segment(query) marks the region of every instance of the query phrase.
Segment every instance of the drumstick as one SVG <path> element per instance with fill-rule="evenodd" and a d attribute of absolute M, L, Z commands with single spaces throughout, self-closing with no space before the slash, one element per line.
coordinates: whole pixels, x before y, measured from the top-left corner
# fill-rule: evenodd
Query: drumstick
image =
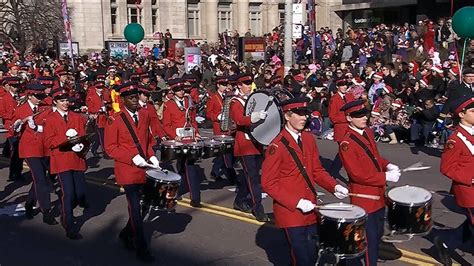
<path fill-rule="evenodd" d="M 314 205 L 314 208 L 317 209 L 348 209 L 353 208 L 353 205 L 336 205 L 328 206 L 318 205 Z"/>
<path fill-rule="evenodd" d="M 374 200 L 380 200 L 380 196 L 374 195 L 365 194 L 353 193 L 348 193 L 349 196 L 362 198 Z"/>
<path fill-rule="evenodd" d="M 269 108 L 273 102 L 274 97 L 273 96 L 269 96 L 268 98 L 268 102 L 264 110 L 263 111 L 267 112 Z"/>
<path fill-rule="evenodd" d="M 409 167 L 402 169 L 402 172 L 417 171 L 430 169 L 432 167 L 430 166 L 421 166 L 417 167 Z"/>

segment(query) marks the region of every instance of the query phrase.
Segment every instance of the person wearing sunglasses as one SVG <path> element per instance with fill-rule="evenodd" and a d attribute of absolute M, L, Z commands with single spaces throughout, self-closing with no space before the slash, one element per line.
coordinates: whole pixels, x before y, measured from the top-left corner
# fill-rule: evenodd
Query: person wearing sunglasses
<path fill-rule="evenodd" d="M 256 143 L 252 141 L 247 133 L 251 125 L 265 119 L 268 113 L 264 111 L 252 112 L 250 116 L 244 115 L 244 109 L 247 99 L 251 92 L 251 86 L 253 82 L 252 76 L 247 74 L 242 74 L 236 78 L 238 90 L 230 105 L 230 117 L 235 122 L 237 127 L 235 135 L 234 154 L 240 161 L 243 167 L 243 175 L 239 175 L 240 179 L 237 186 L 238 192 L 234 201 L 234 209 L 249 213 L 253 213 L 257 220 L 263 222 L 269 222 L 270 218 L 265 214 L 262 202 L 260 180 L 260 176 L 259 172 L 261 168 L 263 158 L 261 152 L 261 147 Z M 250 202 L 247 201 L 250 197 Z"/>
<path fill-rule="evenodd" d="M 308 118 L 311 113 L 305 96 L 284 101 L 280 105 L 284 114 L 285 127 L 269 146 L 266 153 L 262 168 L 262 189 L 268 193 L 273 200 L 273 208 L 276 225 L 284 230 L 291 251 L 292 265 L 315 265 L 318 257 L 316 236 L 318 235 L 317 216 L 314 210 L 318 202 L 317 193 L 311 191 L 309 184 L 310 182 L 312 187 L 319 186 L 332 193 L 338 198 L 342 199 L 348 197 L 348 189 L 338 184 L 336 180 L 327 173 L 320 162 L 318 148 L 314 136 L 309 132 L 304 130 Z M 304 169 L 300 169 L 296 160 L 300 161 Z M 302 173 L 306 172 L 307 177 Z"/>

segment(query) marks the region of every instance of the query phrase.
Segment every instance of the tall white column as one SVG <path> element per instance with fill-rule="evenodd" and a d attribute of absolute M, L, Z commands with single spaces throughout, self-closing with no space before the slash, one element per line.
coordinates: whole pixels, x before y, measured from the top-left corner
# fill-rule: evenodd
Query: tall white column
<path fill-rule="evenodd" d="M 203 13 L 205 18 L 206 32 L 206 38 L 208 42 L 214 42 L 218 41 L 218 0 L 206 0 L 206 13 Z"/>
<path fill-rule="evenodd" d="M 267 6 L 268 4 L 267 19 L 267 28 L 266 32 L 271 32 L 273 28 L 277 27 L 279 24 L 279 23 L 278 2 L 274 0 L 269 0 Z"/>
<path fill-rule="evenodd" d="M 237 0 L 237 19 L 238 19 L 237 23 L 238 27 L 238 31 L 241 36 L 246 33 L 249 28 L 249 1 L 247 0 Z"/>
<path fill-rule="evenodd" d="M 285 0 L 285 26 L 284 47 L 284 60 L 285 74 L 287 74 L 289 70 L 290 70 L 293 63 L 292 39 L 293 34 L 292 32 L 293 26 L 292 28 L 292 23 L 293 1 L 291 0 Z"/>

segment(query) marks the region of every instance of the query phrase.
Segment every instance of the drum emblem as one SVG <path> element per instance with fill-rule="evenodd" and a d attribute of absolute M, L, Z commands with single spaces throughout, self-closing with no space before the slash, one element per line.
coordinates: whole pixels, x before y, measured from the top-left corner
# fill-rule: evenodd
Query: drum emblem
<path fill-rule="evenodd" d="M 247 104 L 249 105 L 248 108 L 248 114 L 252 114 L 250 113 L 254 112 L 255 108 L 257 103 L 256 104 L 256 99 L 251 99 L 251 101 Z"/>

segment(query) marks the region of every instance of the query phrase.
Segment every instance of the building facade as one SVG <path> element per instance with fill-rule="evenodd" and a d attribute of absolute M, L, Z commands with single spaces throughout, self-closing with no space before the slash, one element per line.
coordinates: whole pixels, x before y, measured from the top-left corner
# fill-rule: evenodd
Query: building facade
<path fill-rule="evenodd" d="M 103 50 L 105 41 L 123 40 L 123 30 L 128 23 L 140 23 L 145 30 L 145 41 L 153 42 L 155 32 L 164 32 L 169 29 L 174 38 L 204 40 L 211 42 L 217 41 L 220 32 L 237 30 L 241 36 L 249 30 L 254 36 L 261 36 L 284 22 L 285 12 L 284 0 L 69 0 L 68 4 L 71 9 L 71 20 L 73 41 L 77 41 L 82 52 Z M 413 22 L 420 11 L 419 2 L 432 2 L 438 5 L 446 5 L 450 0 L 375 0 L 371 1 L 355 0 L 315 0 L 316 6 L 316 27 L 344 28 L 348 25 L 359 27 L 369 27 L 374 24 L 387 23 Z M 306 3 L 308 0 L 295 0 L 295 3 Z M 450 10 L 446 7 L 444 11 Z"/>

